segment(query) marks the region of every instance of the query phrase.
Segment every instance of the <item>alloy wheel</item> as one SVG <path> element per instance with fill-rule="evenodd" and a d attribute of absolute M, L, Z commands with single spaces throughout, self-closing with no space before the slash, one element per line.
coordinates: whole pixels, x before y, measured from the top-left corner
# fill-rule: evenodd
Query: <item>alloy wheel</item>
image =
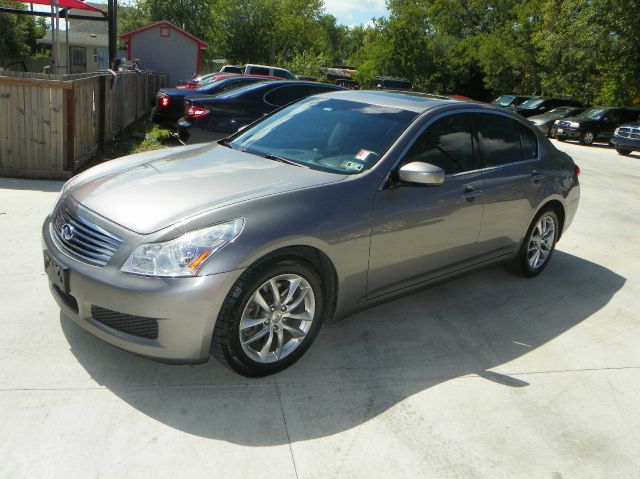
<path fill-rule="evenodd" d="M 308 281 L 301 276 L 294 274 L 282 274 L 272 278 L 265 282 L 252 294 L 243 311 L 239 324 L 240 343 L 244 352 L 253 360 L 260 363 L 272 363 L 281 360 L 297 349 L 310 331 L 315 315 L 316 304 L 313 290 Z"/>
<path fill-rule="evenodd" d="M 587 131 L 586 133 L 585 131 L 583 138 L 583 142 L 587 145 L 589 145 L 593 143 L 594 139 L 594 135 L 591 131 Z"/>
<path fill-rule="evenodd" d="M 527 256 L 529 267 L 534 271 L 540 269 L 547 261 L 553 249 L 555 238 L 555 233 L 556 229 L 553 217 L 549 215 L 543 215 L 538 221 L 532 232 L 529 242 Z"/>

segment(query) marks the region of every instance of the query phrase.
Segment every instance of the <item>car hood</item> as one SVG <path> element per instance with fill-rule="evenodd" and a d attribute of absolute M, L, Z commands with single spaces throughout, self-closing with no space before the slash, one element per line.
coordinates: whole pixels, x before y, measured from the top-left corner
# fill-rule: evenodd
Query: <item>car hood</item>
<path fill-rule="evenodd" d="M 591 119 L 587 118 L 580 118 L 573 116 L 575 117 L 566 117 L 561 119 L 562 121 L 579 123 L 581 125 L 587 125 L 600 123 L 600 120 Z"/>
<path fill-rule="evenodd" d="M 562 118 L 562 116 L 561 115 L 541 114 L 540 115 L 536 115 L 529 117 L 529 120 L 532 121 L 542 123 L 547 122 L 553 120 Z"/>
<path fill-rule="evenodd" d="M 134 156 L 129 160 L 119 160 L 122 166 L 116 169 L 103 168 L 102 174 L 78 181 L 77 186 L 71 185 L 70 193 L 77 202 L 104 217 L 130 230 L 143 234 L 149 234 L 172 225 L 192 216 L 236 203 L 289 191 L 336 182 L 345 179 L 346 175 L 328 173 L 278 162 L 211 143 L 197 147 L 175 148 L 175 152 L 167 154 L 165 150 L 154 155 Z M 84 175 L 91 174 L 89 169 Z"/>

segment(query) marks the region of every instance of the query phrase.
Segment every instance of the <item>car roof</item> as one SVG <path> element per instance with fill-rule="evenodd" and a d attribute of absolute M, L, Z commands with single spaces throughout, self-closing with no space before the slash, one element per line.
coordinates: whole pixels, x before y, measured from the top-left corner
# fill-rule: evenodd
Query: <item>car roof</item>
<path fill-rule="evenodd" d="M 421 113 L 432 108 L 448 104 L 471 103 L 449 98 L 415 92 L 409 92 L 389 90 L 345 90 L 333 92 L 323 94 L 324 97 L 329 97 L 389 107 Z"/>

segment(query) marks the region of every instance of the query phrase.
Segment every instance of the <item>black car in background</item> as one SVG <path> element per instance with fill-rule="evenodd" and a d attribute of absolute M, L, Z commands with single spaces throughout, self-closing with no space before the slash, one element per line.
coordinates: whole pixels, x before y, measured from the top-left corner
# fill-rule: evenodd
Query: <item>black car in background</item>
<path fill-rule="evenodd" d="M 586 108 L 582 107 L 562 106 L 551 109 L 543 114 L 531 116 L 527 119 L 539 129 L 549 136 L 554 122 L 556 120 L 580 114 Z"/>
<path fill-rule="evenodd" d="M 390 77 L 377 76 L 373 78 L 372 83 L 375 89 L 380 90 L 387 90 L 408 91 L 412 90 L 412 83 L 408 80 L 404 78 Z"/>
<path fill-rule="evenodd" d="M 184 114 L 184 100 L 187 96 L 214 95 L 240 88 L 248 85 L 266 81 L 274 81 L 269 77 L 239 75 L 226 78 L 206 84 L 199 88 L 193 89 L 179 89 L 175 88 L 167 89 L 161 89 L 156 96 L 156 104 L 152 111 L 151 120 L 155 123 L 168 126 L 174 128 L 177 122 Z"/>
<path fill-rule="evenodd" d="M 490 103 L 493 105 L 504 107 L 508 107 L 517 106 L 531 97 L 530 96 L 514 95 L 502 95 L 497 98 Z"/>
<path fill-rule="evenodd" d="M 618 127 L 625 123 L 636 121 L 640 112 L 640 109 L 629 107 L 592 107 L 573 117 L 569 117 L 555 121 L 551 131 L 552 136 L 561 141 L 569 139 L 577 140 L 584 145 L 590 145 L 596 141 L 609 141 Z"/>
<path fill-rule="evenodd" d="M 515 107 L 515 111 L 526 118 L 545 113 L 557 107 L 563 106 L 580 107 L 585 106 L 581 103 L 572 99 L 554 98 L 537 96 L 539 97 L 531 97 Z"/>
<path fill-rule="evenodd" d="M 616 129 L 612 138 L 610 139 L 612 144 L 620 155 L 628 155 L 633 151 L 640 151 L 640 114 L 637 122 L 624 124 Z"/>
<path fill-rule="evenodd" d="M 260 83 L 214 96 L 186 98 L 184 109 L 184 117 L 178 123 L 178 133 L 181 141 L 185 143 L 197 143 L 217 140 L 230 135 L 277 109 L 285 105 L 316 94 L 345 89 L 339 86 L 321 83 L 285 80 Z"/>

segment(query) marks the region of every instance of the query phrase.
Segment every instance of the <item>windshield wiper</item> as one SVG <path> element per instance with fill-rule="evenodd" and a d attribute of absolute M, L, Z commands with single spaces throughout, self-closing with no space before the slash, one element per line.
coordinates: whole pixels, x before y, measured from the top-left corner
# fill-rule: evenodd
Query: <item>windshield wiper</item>
<path fill-rule="evenodd" d="M 271 154 L 268 154 L 264 155 L 260 155 L 267 159 L 275 161 L 278 161 L 283 163 L 292 165 L 305 168 L 309 168 L 308 166 L 301 164 L 283 157 L 276 155 Z"/>

